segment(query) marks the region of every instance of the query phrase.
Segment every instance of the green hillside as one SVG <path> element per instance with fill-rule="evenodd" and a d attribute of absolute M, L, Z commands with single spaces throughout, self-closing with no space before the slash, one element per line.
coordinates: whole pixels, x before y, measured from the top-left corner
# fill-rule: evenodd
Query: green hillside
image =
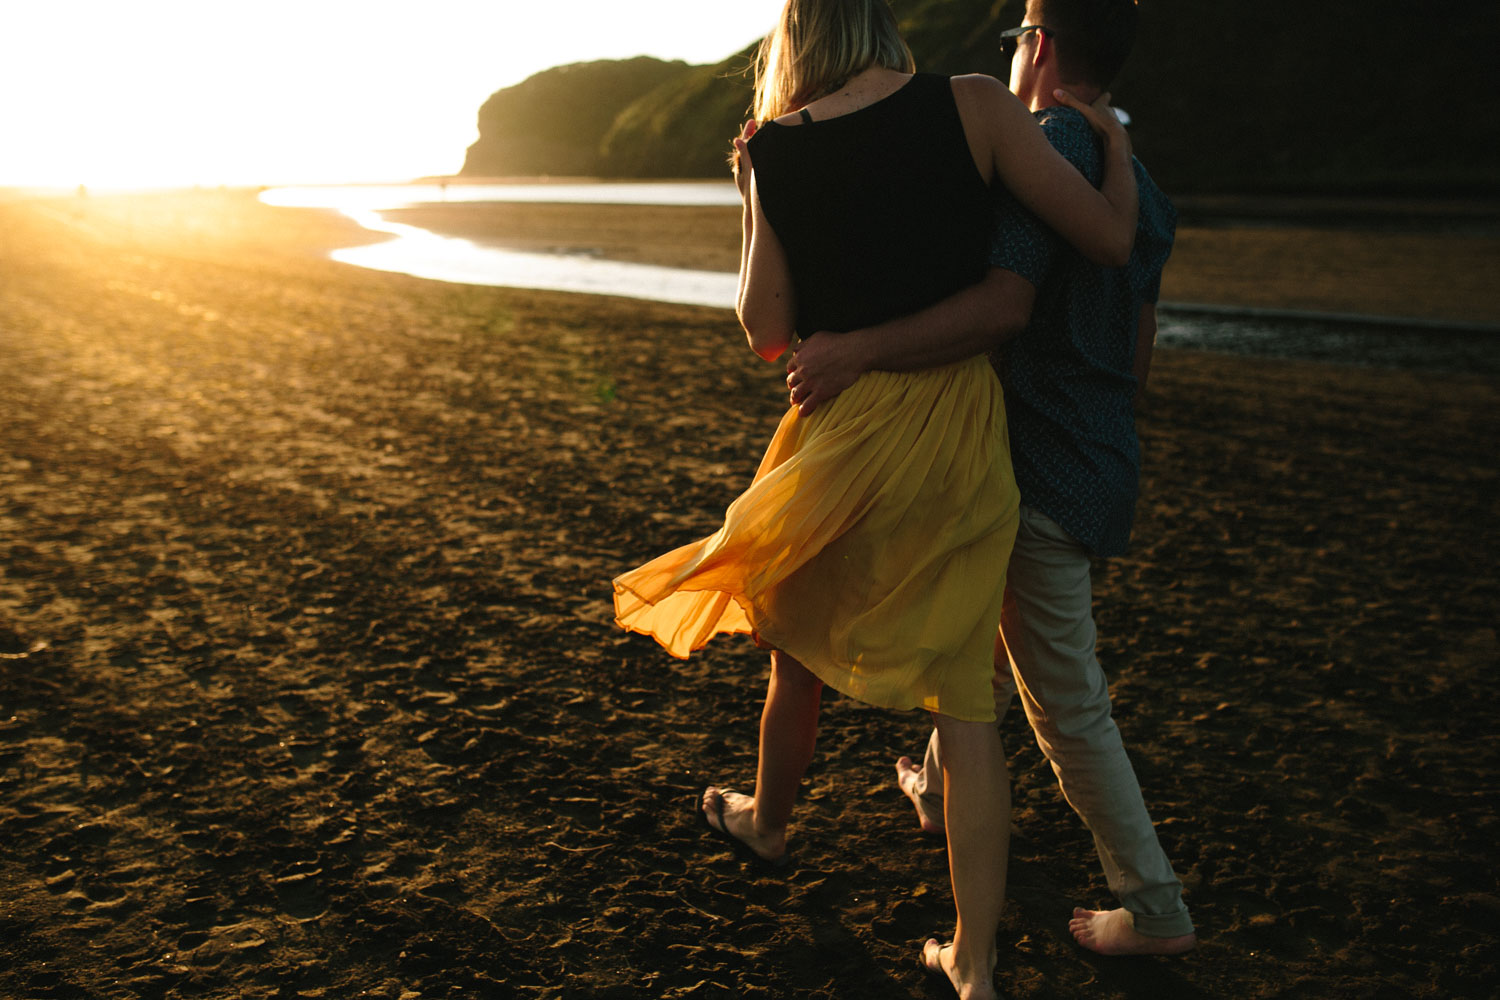
<path fill-rule="evenodd" d="M 607 176 L 613 173 L 602 156 L 604 136 L 624 113 L 655 88 L 698 75 L 701 67 L 643 57 L 628 60 L 581 63 L 554 68 L 535 75 L 517 85 L 492 94 L 479 111 L 480 138 L 469 147 L 461 174 L 469 176 L 527 176 L 532 175 Z"/>
<path fill-rule="evenodd" d="M 1479 72 L 1500 48 L 1500 2 L 1463 0 L 1417 7 L 1392 0 L 1331 0 L 1317 5 L 1280 0 L 1146 0 L 1136 52 L 1114 89 L 1116 103 L 1132 112 L 1135 149 L 1164 186 L 1172 192 L 1405 194 L 1412 195 L 1500 194 L 1500 125 Z M 716 65 L 691 67 L 648 60 L 581 64 L 547 71 L 491 97 L 480 113 L 481 138 L 471 148 L 464 174 L 595 174 L 612 177 L 722 177 L 729 140 L 748 113 L 751 83 L 746 71 L 753 46 Z M 893 0 L 920 69 L 949 73 L 984 72 L 1005 77 L 996 35 L 1022 20 L 1023 0 Z"/>

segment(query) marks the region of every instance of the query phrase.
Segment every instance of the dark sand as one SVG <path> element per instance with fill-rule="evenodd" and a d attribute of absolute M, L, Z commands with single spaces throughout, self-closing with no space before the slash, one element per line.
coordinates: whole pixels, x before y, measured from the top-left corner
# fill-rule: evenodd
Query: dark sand
<path fill-rule="evenodd" d="M 608 580 L 621 570 L 711 529 L 749 476 L 784 405 L 780 369 L 755 361 L 730 315 L 714 310 L 433 283 L 328 263 L 323 250 L 364 238 L 336 216 L 261 207 L 242 195 L 201 195 L 0 203 L 0 727 L 0 997 L 767 997 L 943 997 L 912 962 L 923 936 L 952 928 L 944 847 L 918 835 L 890 763 L 923 745 L 927 721 L 830 697 L 796 832 L 799 866 L 785 878 L 750 871 L 696 825 L 688 802 L 706 781 L 749 786 L 766 660 L 745 641 L 723 641 L 685 664 L 611 626 Z M 1497 694 L 1500 385 L 1492 380 L 1162 350 L 1142 424 L 1147 467 L 1134 551 L 1097 574 L 1098 619 L 1119 720 L 1204 939 L 1185 959 L 1103 959 L 1075 948 L 1064 928 L 1070 907 L 1108 902 L 1090 845 L 1018 716 L 1006 719 L 1018 824 L 998 979 L 1011 997 L 1488 997 L 1497 989 Z"/>

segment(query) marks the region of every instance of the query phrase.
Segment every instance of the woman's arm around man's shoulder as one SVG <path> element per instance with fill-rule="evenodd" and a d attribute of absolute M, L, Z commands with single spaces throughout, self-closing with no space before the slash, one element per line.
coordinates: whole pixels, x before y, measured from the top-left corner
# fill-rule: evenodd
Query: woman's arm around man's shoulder
<path fill-rule="evenodd" d="M 1053 148 L 1029 110 L 995 78 L 976 74 L 952 78 L 953 92 L 978 170 L 987 181 L 1002 183 L 1028 208 L 1094 263 L 1120 267 L 1128 261 L 1136 230 L 1138 205 L 1128 136 L 1109 107 L 1107 93 L 1091 106 L 1059 90 L 1058 101 L 1081 112 L 1106 143 L 1103 188 L 1096 190 Z"/>

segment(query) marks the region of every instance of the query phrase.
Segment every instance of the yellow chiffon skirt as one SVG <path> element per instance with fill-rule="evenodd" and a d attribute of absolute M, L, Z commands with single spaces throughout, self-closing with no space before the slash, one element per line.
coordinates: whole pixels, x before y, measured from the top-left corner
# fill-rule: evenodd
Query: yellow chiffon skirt
<path fill-rule="evenodd" d="M 683 658 L 719 634 L 747 634 L 796 658 L 825 683 L 851 697 L 885 708 L 922 708 L 968 721 L 993 721 L 993 646 L 1000 619 L 1006 566 L 1017 527 L 1019 498 L 1011 467 L 1001 386 L 984 357 L 914 373 L 871 372 L 807 419 L 791 408 L 781 422 L 750 487 L 727 508 L 724 526 L 713 535 L 665 554 L 613 581 L 616 622 L 623 628 L 652 636 L 672 655 Z"/>

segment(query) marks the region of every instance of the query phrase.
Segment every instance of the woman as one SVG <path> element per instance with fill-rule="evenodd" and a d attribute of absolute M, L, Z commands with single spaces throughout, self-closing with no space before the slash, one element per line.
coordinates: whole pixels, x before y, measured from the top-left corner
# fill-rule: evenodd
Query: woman
<path fill-rule="evenodd" d="M 681 658 L 718 633 L 750 633 L 773 650 L 754 796 L 707 788 L 700 806 L 709 825 L 771 864 L 785 861 L 787 829 L 797 788 L 812 753 L 822 684 L 878 706 L 929 709 L 943 740 L 950 867 L 959 926 L 951 947 L 929 942 L 923 960 L 966 997 L 993 996 L 994 939 L 1003 902 L 1009 803 L 1008 776 L 994 721 L 992 651 L 1019 502 L 1010 467 L 1000 386 L 984 358 L 927 372 L 868 374 L 810 419 L 788 410 L 749 489 L 729 507 L 722 530 L 622 576 L 614 582 L 617 623 L 650 635 Z M 1135 229 L 1135 192 L 1123 130 L 1112 130 L 1103 196 L 1054 152 L 1025 108 L 993 78 L 917 75 L 885 0 L 788 0 L 777 27 L 762 45 L 757 68 L 755 118 L 766 124 L 735 148 L 755 166 L 739 173 L 745 208 L 738 313 L 755 353 L 774 361 L 799 331 L 850 330 L 920 309 L 981 278 L 990 228 L 990 183 L 1001 183 L 1086 254 L 1105 263 L 1124 263 Z"/>

